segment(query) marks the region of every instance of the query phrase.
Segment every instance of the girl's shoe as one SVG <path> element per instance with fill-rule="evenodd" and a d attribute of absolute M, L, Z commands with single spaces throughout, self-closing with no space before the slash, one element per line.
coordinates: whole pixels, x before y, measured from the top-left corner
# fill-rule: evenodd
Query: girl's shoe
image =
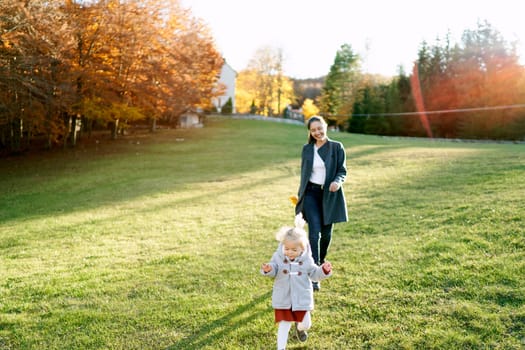
<path fill-rule="evenodd" d="M 303 330 L 299 330 L 297 327 L 297 322 L 295 325 L 297 338 L 302 342 L 305 342 L 307 340 L 308 336 L 307 332 Z"/>

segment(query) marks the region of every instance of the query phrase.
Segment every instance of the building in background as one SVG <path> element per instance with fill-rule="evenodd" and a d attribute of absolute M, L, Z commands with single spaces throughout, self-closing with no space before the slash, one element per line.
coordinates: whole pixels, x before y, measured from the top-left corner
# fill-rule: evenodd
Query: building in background
<path fill-rule="evenodd" d="M 179 116 L 177 126 L 179 128 L 200 128 L 204 126 L 203 122 L 204 118 L 203 114 L 198 111 L 188 110 L 188 111 Z"/>
<path fill-rule="evenodd" d="M 232 113 L 236 113 L 235 97 L 235 93 L 237 72 L 225 61 L 224 61 L 219 78 L 218 83 L 225 87 L 225 91 L 224 95 L 219 96 L 212 99 L 212 103 L 220 114 L 223 106 L 231 99 L 232 105 Z"/>

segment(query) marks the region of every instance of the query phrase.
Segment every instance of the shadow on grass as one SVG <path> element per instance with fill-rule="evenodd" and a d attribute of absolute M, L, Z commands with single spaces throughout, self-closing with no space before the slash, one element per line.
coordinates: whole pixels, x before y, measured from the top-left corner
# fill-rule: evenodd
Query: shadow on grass
<path fill-rule="evenodd" d="M 407 147 L 403 145 L 369 145 L 364 148 L 358 146 L 350 147 L 346 147 L 347 155 L 347 160 L 352 161 L 357 159 L 366 157 L 370 155 L 374 155 L 383 152 L 391 152 L 392 150 L 399 149 Z M 348 166 L 352 166 L 349 163 Z"/>
<path fill-rule="evenodd" d="M 0 186 L 3 194 L 0 216 L 0 223 L 7 223 L 21 219 L 25 220 L 56 215 L 61 215 L 113 205 L 118 205 L 141 197 L 164 193 L 176 192 L 180 188 L 191 186 L 194 183 L 206 183 L 220 181 L 224 178 L 229 178 L 256 171 L 270 165 L 265 160 L 259 161 L 260 155 L 243 154 L 234 152 L 221 159 L 217 158 L 206 161 L 206 154 L 195 154 L 193 160 L 188 156 L 178 156 L 151 154 L 154 160 L 134 159 L 132 155 L 124 151 L 117 165 L 111 165 L 107 159 L 88 160 L 89 165 L 83 164 L 84 159 L 68 160 L 68 165 L 64 166 L 62 157 L 51 158 L 45 168 L 31 170 L 11 171 L 6 174 L 0 174 L 0 180 L 5 176 L 4 186 Z M 277 167 L 295 159 L 299 162 L 299 158 L 293 153 L 276 154 L 269 149 L 271 165 Z M 364 154 L 391 150 L 387 147 L 368 150 Z M 353 154 L 350 161 L 356 160 L 360 155 Z M 169 162 L 180 163 L 176 165 L 169 165 Z M 228 164 L 230 161 L 235 163 L 234 167 Z M 265 183 L 273 179 L 264 179 Z M 150 167 L 148 171 L 143 169 Z"/>
<path fill-rule="evenodd" d="M 269 312 L 266 308 L 258 307 L 262 303 L 267 304 L 268 300 L 271 296 L 271 290 L 256 297 L 246 304 L 241 305 L 231 312 L 221 317 L 203 325 L 192 334 L 185 337 L 171 345 L 165 350 L 192 349 L 200 349 L 207 345 L 220 343 L 220 339 L 225 339 L 233 331 L 264 314 Z"/>
<path fill-rule="evenodd" d="M 53 238 L 55 234 L 61 237 L 62 233 L 64 229 L 72 226 L 81 226 L 84 222 L 88 222 L 93 225 L 113 222 L 119 218 L 122 214 L 109 211 L 98 215 L 97 218 L 88 217 L 83 220 L 72 223 L 66 220 L 57 219 L 62 215 L 66 215 L 72 212 L 114 204 L 108 201 L 104 201 L 92 206 L 71 208 L 67 210 L 60 209 L 51 213 L 46 212 L 35 214 L 29 214 L 21 213 L 20 216 L 26 220 L 37 219 L 49 215 L 53 215 L 58 218 L 52 223 L 47 224 L 48 232 L 45 237 L 47 239 Z M 194 203 L 207 200 L 211 195 L 215 198 L 228 194 L 239 193 L 239 197 L 245 192 L 247 184 L 241 185 L 211 192 L 194 192 L 192 196 L 178 199 L 174 199 L 154 205 L 150 205 L 146 208 L 140 210 L 140 215 L 145 215 L 169 208 L 176 210 L 179 206 L 184 205 L 190 202 Z M 0 249 L 10 248 L 24 244 L 19 231 L 16 238 L 9 238 L 3 237 L 0 241 Z M 275 176 L 255 181 L 249 183 L 249 187 L 255 187 L 279 181 L 290 176 L 284 173 L 283 175 Z M 7 223 L 9 222 L 0 215 L 0 223 Z M 14 220 L 18 218 L 16 215 L 8 219 Z"/>
<path fill-rule="evenodd" d="M 176 141 L 178 135 L 175 131 L 150 144 L 142 142 L 138 145 L 130 141 L 123 142 L 109 154 L 98 154 L 92 149 L 85 154 L 80 151 L 77 157 L 73 153 L 51 154 L 45 159 L 12 159 L 0 165 L 0 192 L 3 196 L 0 200 L 0 222 L 4 223 L 15 220 L 65 214 L 128 202 L 137 198 L 176 191 L 180 188 L 187 188 L 195 183 L 219 182 L 267 167 L 270 163 L 276 166 L 297 158 L 295 149 L 300 149 L 300 141 L 290 146 L 272 145 L 262 147 L 252 139 L 258 134 L 257 126 L 249 126 L 240 130 L 221 129 L 212 138 L 182 137 L 180 142 Z M 228 132 L 229 139 L 223 141 L 220 135 Z M 272 128 L 267 133 L 273 136 Z M 266 138 L 260 142 L 267 143 Z"/>

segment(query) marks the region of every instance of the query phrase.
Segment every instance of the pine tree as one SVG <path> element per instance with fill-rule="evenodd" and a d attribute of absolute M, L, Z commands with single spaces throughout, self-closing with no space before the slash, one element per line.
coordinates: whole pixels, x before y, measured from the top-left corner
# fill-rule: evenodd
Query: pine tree
<path fill-rule="evenodd" d="M 325 81 L 325 85 L 321 94 L 320 103 L 321 112 L 326 115 L 330 119 L 335 119 L 337 124 L 342 124 L 352 112 L 353 104 L 356 98 L 361 79 L 359 59 L 359 55 L 355 54 L 349 44 L 345 44 L 337 51 L 336 56 Z"/>

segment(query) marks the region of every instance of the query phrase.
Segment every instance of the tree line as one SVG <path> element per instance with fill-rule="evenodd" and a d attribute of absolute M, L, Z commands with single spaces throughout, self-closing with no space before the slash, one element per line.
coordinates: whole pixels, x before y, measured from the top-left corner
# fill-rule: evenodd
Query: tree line
<path fill-rule="evenodd" d="M 305 118 L 315 114 L 320 114 L 326 117 L 332 125 L 349 132 L 384 135 L 439 137 L 448 138 L 498 139 L 521 140 L 525 139 L 525 67 L 521 65 L 513 43 L 509 43 L 487 21 L 479 22 L 476 29 L 464 31 L 460 42 L 452 44 L 449 33 L 444 39 L 438 38 L 433 45 L 422 41 L 413 69 L 407 73 L 401 66 L 397 76 L 390 78 L 363 73 L 361 67 L 361 59 L 348 44 L 343 44 L 336 53 L 333 63 L 325 77 L 298 81 L 285 77 L 277 67 L 282 67 L 282 57 L 277 50 L 266 47 L 255 53 L 248 68 L 240 72 L 237 85 L 237 110 L 241 113 L 255 113 L 263 115 L 280 115 L 286 117 L 286 106 L 291 105 L 301 110 Z"/>
<path fill-rule="evenodd" d="M 443 41 L 438 38 L 435 44 L 422 43 L 412 71 L 407 74 L 401 67 L 398 75 L 388 82 L 361 73 L 359 58 L 348 44 L 343 45 L 337 53 L 318 100 L 321 112 L 334 123 L 351 132 L 371 134 L 452 138 L 525 140 L 525 67 L 521 65 L 514 45 L 505 41 L 498 31 L 486 22 L 479 22 L 477 29 L 464 31 L 460 43 L 452 43 L 448 34 Z"/>
<path fill-rule="evenodd" d="M 16 152 L 25 149 L 35 139 L 43 140 L 46 148 L 74 143 L 78 131 L 88 135 L 96 128 L 109 128 L 114 138 L 131 123 L 143 123 L 154 129 L 158 120 L 172 124 L 180 114 L 198 106 L 211 111 L 212 96 L 220 96 L 224 90 L 216 81 L 224 60 L 216 49 L 208 28 L 175 0 L 60 0 L 0 1 L 0 151 Z M 257 50 L 246 68 L 238 73 L 236 91 L 236 112 L 286 117 L 290 107 L 301 111 L 305 117 L 320 113 L 333 125 L 350 132 L 389 135 L 523 140 L 525 132 L 525 68 L 521 65 L 514 45 L 507 42 L 488 22 L 480 22 L 475 30 L 465 30 L 459 43 L 452 43 L 448 35 L 432 44 L 422 42 L 412 71 L 407 73 L 401 67 L 397 76 L 388 78 L 362 73 L 361 60 L 349 44 L 342 44 L 326 77 L 298 81 L 284 75 L 282 50 L 266 47 Z"/>
<path fill-rule="evenodd" d="M 43 138 L 47 147 L 68 143 L 77 128 L 88 134 L 95 128 L 109 126 L 114 137 L 130 122 L 147 122 L 153 129 L 157 120 L 171 120 L 194 106 L 209 106 L 212 96 L 220 95 L 222 89 L 216 83 L 223 61 L 207 28 L 176 0 L 43 0 L 21 1 L 0 1 L 0 149 L 15 151 L 25 149 L 34 138 Z"/>

